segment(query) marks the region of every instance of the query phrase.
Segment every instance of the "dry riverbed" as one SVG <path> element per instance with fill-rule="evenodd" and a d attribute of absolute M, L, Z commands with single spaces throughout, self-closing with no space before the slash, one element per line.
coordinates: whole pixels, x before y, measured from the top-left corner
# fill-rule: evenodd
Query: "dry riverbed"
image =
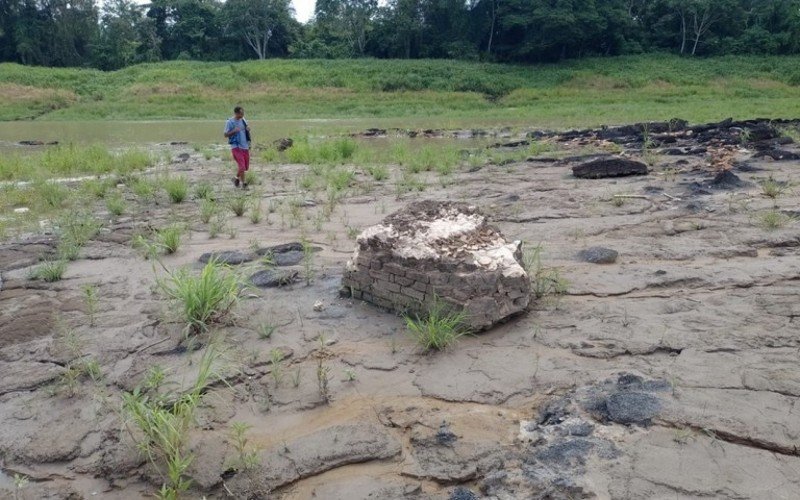
<path fill-rule="evenodd" d="M 538 138 L 556 144 L 558 153 L 505 164 L 463 167 L 448 175 L 422 171 L 416 178 L 425 191 L 405 190 L 401 166 L 390 166 L 388 179 L 377 181 L 358 166 L 352 184 L 334 204 L 321 192 L 304 191 L 296 181 L 310 171 L 305 165 L 254 164 L 262 184 L 251 190 L 251 199 L 260 199 L 264 218 L 255 223 L 228 210 L 215 238 L 199 217 L 199 200 L 171 204 L 163 197 L 144 203 L 122 186 L 130 210 L 118 217 L 103 212 L 104 228 L 84 246 L 58 282 L 31 280 L 28 272 L 54 251 L 58 237 L 47 234 L 0 244 L 0 497 L 137 499 L 155 494 L 165 479 L 135 444 L 141 437 L 120 407 L 123 394 L 147 383 L 155 365 L 164 370 L 160 387 L 175 391 L 192 383 L 208 345 L 220 352 L 213 369 L 221 378 L 207 388 L 185 446 L 194 458 L 186 476 L 193 481 L 186 498 L 366 499 L 409 498 L 795 498 L 800 488 L 800 420 L 794 412 L 800 393 L 798 318 L 800 314 L 800 231 L 797 187 L 800 162 L 771 152 L 799 153 L 796 146 L 764 132 L 763 124 L 727 124 L 701 129 L 586 131 Z M 444 352 L 422 354 L 407 332 L 404 319 L 339 294 L 341 277 L 358 231 L 418 199 L 465 201 L 478 205 L 507 237 L 542 246 L 542 266 L 568 284 L 565 293 L 538 298 L 526 313 L 487 332 L 465 337 Z M 203 253 L 230 250 L 247 262 L 233 266 L 245 278 L 265 267 L 256 250 L 306 240 L 308 249 L 273 253 L 275 271 L 295 280 L 280 287 L 248 288 L 232 319 L 189 339 L 156 281 L 184 265 L 197 273 Z M 192 182 L 210 181 L 218 198 L 230 197 L 229 165 L 176 144 L 170 169 Z M 570 168 L 610 151 L 652 164 L 648 175 L 578 180 Z M 178 252 L 149 261 L 131 243 L 134 236 L 179 221 L 189 229 Z M 619 253 L 604 265 L 579 252 L 599 245 Z M 245 461 L 231 434 L 233 422 L 248 423 Z M 508 151 L 526 147 L 522 136 L 508 138 Z M 96 301 L 87 300 L 86 286 L 96 290 Z M 715 178 L 717 168 L 736 175 Z"/>

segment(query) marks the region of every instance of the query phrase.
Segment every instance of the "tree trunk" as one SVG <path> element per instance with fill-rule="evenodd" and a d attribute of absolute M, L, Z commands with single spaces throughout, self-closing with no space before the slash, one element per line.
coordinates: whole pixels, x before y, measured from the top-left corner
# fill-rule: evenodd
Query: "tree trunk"
<path fill-rule="evenodd" d="M 491 18 L 490 31 L 489 38 L 487 46 L 487 55 L 491 57 L 491 52 L 492 48 L 494 31 L 495 31 L 495 26 L 497 14 L 496 13 L 496 4 L 497 0 L 491 0 L 492 9 Z"/>
<path fill-rule="evenodd" d="M 686 28 L 685 14 L 681 10 L 680 14 L 681 22 L 681 43 L 680 54 L 684 54 L 685 50 L 686 42 L 686 37 L 687 33 Z"/>

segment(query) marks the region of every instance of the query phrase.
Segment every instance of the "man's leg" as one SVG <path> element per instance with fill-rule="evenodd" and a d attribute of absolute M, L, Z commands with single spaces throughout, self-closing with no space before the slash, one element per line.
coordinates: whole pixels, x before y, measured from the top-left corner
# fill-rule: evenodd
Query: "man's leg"
<path fill-rule="evenodd" d="M 244 162 L 244 169 L 241 174 L 241 178 L 242 186 L 246 188 L 247 186 L 244 179 L 245 179 L 245 174 L 249 169 L 250 158 L 249 149 L 245 149 L 247 150 L 242 150 L 242 154 Z"/>
<path fill-rule="evenodd" d="M 232 154 L 237 165 L 237 174 L 234 183 L 236 187 L 239 187 L 244 181 L 245 161 L 242 149 L 238 148 L 232 148 Z"/>

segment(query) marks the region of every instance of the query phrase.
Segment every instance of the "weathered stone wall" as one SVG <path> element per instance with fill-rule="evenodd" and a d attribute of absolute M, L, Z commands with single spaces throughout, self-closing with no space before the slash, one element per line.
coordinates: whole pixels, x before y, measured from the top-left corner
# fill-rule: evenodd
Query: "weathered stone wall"
<path fill-rule="evenodd" d="M 507 243 L 474 208 L 461 204 L 421 202 L 387 218 L 382 224 L 365 230 L 357 241 L 359 245 L 352 259 L 348 262 L 343 279 L 343 289 L 354 297 L 397 312 L 424 313 L 436 297 L 466 312 L 469 326 L 475 330 L 485 329 L 501 320 L 526 308 L 530 297 L 530 280 L 521 266 L 521 246 L 519 242 Z M 464 232 L 453 227 L 443 231 L 443 220 L 469 222 Z M 433 227 L 437 234 L 432 238 L 424 231 Z"/>

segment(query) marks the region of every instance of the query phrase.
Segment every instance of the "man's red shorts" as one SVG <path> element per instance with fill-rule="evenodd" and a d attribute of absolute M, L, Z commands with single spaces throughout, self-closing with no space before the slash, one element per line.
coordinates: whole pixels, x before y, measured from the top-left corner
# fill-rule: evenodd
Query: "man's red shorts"
<path fill-rule="evenodd" d="M 248 149 L 232 148 L 232 153 L 233 157 L 237 164 L 238 168 L 238 174 L 241 174 L 249 170 L 249 163 L 250 157 Z"/>

